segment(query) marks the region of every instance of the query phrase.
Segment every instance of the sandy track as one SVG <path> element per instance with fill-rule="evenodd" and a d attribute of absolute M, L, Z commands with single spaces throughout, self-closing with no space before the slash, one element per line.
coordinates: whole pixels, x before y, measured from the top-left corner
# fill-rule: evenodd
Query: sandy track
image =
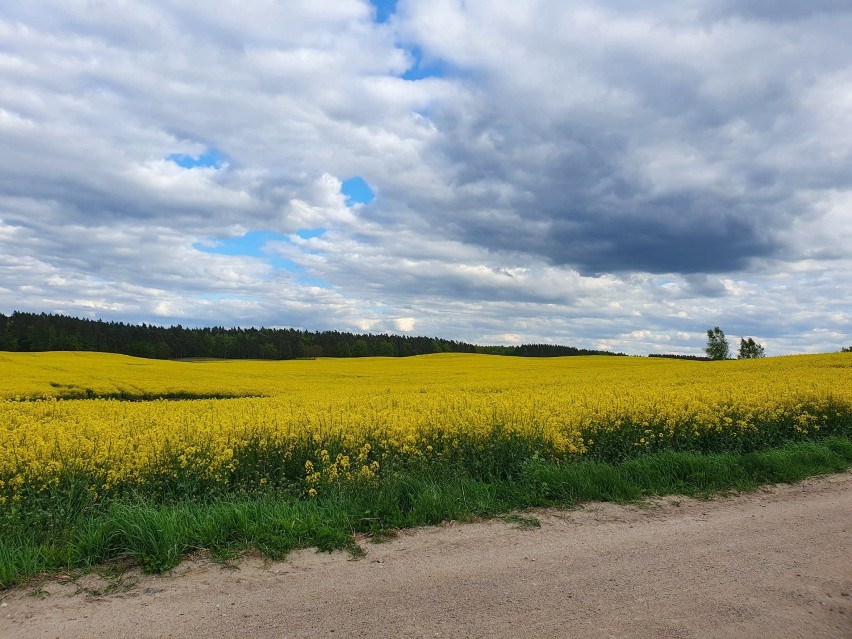
<path fill-rule="evenodd" d="M 500 520 L 470 525 L 452 524 L 405 533 L 382 545 L 365 542 L 366 557 L 353 561 L 344 553 L 323 554 L 303 550 L 278 563 L 247 557 L 231 570 L 203 559 L 187 561 L 166 577 L 152 577 L 129 573 L 123 578 L 129 589 L 104 596 L 91 595 L 108 583 L 95 575 L 73 581 L 51 580 L 6 593 L 0 606 L 0 635 L 3 639 L 51 637 L 73 638 L 164 637 L 480 637 L 852 637 L 852 474 L 844 474 L 712 501 L 666 498 L 640 508 L 591 503 L 581 510 L 537 513 L 542 528 L 526 530 Z"/>

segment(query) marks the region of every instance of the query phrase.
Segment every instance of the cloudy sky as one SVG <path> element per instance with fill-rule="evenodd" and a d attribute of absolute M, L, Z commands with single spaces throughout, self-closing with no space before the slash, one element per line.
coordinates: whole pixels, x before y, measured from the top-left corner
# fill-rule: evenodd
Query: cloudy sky
<path fill-rule="evenodd" d="M 708 328 L 719 324 L 733 341 L 752 335 L 772 354 L 836 351 L 852 342 L 852 0 L 609 0 L 565 2 L 561 0 L 207 0 L 3 0 L 0 10 L 0 313 L 17 310 L 160 324 L 291 327 L 432 335 L 481 343 L 551 342 L 639 354 L 652 352 L 701 353 Z"/>

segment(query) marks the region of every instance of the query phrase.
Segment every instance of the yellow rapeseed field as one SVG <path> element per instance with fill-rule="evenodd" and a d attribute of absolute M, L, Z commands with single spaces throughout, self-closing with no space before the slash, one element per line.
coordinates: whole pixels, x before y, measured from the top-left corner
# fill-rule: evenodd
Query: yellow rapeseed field
<path fill-rule="evenodd" d="M 297 485 L 310 496 L 331 482 L 370 480 L 402 464 L 439 459 L 458 464 L 502 463 L 516 453 L 569 460 L 586 456 L 616 460 L 647 450 L 746 450 L 829 432 L 849 433 L 852 410 L 852 356 L 845 354 L 793 356 L 741 361 L 699 362 L 623 357 L 518 358 L 481 355 L 447 354 L 403 358 L 174 362 L 95 353 L 0 353 L 0 503 L 15 502 L 40 492 L 83 486 L 92 495 L 177 486 L 201 488 Z"/>

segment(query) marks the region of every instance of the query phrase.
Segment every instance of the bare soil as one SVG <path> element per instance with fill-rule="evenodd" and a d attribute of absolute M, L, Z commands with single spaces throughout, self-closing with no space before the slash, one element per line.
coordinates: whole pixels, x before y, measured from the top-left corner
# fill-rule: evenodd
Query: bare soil
<path fill-rule="evenodd" d="M 360 540 L 366 554 L 358 560 L 345 553 L 296 552 L 283 562 L 249 556 L 228 567 L 198 556 L 162 577 L 142 575 L 135 571 L 46 578 L 0 595 L 0 636 L 4 639 L 52 637 L 73 638 L 218 637 L 263 639 L 269 637 L 696 637 L 852 638 L 852 474 L 847 473 L 705 501 L 670 496 L 640 505 L 587 504 L 579 510 L 522 512 L 519 517 L 473 524 L 454 524 L 403 532 L 382 545 Z"/>

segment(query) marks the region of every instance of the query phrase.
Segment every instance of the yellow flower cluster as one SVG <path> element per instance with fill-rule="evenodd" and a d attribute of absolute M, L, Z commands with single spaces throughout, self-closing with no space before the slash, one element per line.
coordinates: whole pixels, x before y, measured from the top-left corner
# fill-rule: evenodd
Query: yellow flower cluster
<path fill-rule="evenodd" d="M 844 354 L 782 357 L 743 361 L 701 362 L 619 357 L 582 357 L 543 359 L 447 354 L 411 358 L 328 359 L 271 362 L 247 361 L 171 362 L 92 353 L 0 353 L 0 500 L 19 499 L 22 493 L 44 491 L 81 477 L 92 493 L 185 479 L 223 485 L 238 479 L 262 486 L 284 479 L 301 482 L 308 495 L 336 481 L 371 480 L 395 460 L 440 458 L 487 448 L 497 439 L 529 441 L 550 457 L 570 458 L 621 445 L 653 448 L 684 447 L 686 443 L 736 438 L 761 437 L 782 425 L 805 437 L 830 427 L 841 412 L 847 421 L 852 410 L 852 357 Z M 124 400 L 151 396 L 225 398 L 135 401 Z M 60 399 L 70 395 L 92 399 Z"/>

